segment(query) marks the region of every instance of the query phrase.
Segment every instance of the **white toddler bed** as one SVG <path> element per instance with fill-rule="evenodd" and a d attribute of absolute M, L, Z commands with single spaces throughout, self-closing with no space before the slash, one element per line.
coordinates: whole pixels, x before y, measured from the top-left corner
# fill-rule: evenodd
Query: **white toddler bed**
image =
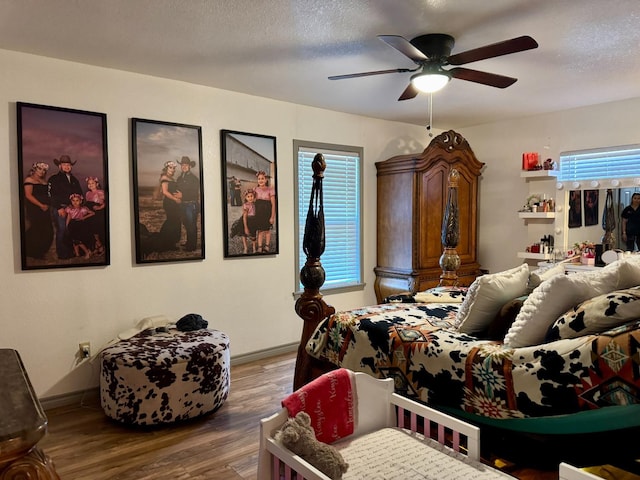
<path fill-rule="evenodd" d="M 349 467 L 342 479 L 392 480 L 429 479 L 448 480 L 469 478 L 476 479 L 497 479 L 514 478 L 479 462 L 480 440 L 478 428 L 394 393 L 393 379 L 376 379 L 364 373 L 354 373 L 357 412 L 353 434 L 332 444 L 339 450 Z M 261 421 L 261 430 L 258 473 L 258 480 L 290 479 L 327 480 L 331 479 L 275 440 L 273 435 L 288 419 L 288 410 L 284 408 L 279 412 Z"/>
<path fill-rule="evenodd" d="M 575 467 L 569 464 L 562 462 L 559 466 L 559 480 L 601 480 L 601 477 L 590 473 Z"/>

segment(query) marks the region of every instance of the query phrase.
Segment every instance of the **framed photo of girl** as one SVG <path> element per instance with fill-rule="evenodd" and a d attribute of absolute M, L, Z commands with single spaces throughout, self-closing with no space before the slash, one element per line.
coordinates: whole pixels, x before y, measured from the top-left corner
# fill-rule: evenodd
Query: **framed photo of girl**
<path fill-rule="evenodd" d="M 277 183 L 276 137 L 228 130 L 221 130 L 222 173 L 224 252 L 224 257 L 236 257 L 279 254 Z"/>
<path fill-rule="evenodd" d="M 19 102 L 17 106 L 18 161 L 20 182 L 20 217 L 22 266 L 24 270 L 108 265 L 110 260 L 108 214 L 109 208 L 108 187 L 106 114 Z"/>
<path fill-rule="evenodd" d="M 202 135 L 200 126 L 132 118 L 132 131 L 133 186 L 136 256 L 137 263 L 173 262 L 177 261 L 200 260 L 205 258 L 204 213 L 202 151 Z"/>

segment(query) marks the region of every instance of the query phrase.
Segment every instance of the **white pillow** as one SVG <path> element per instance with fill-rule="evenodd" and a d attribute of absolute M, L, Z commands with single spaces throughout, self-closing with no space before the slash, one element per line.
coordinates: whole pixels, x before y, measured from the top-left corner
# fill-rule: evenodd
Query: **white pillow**
<path fill-rule="evenodd" d="M 590 298 L 617 290 L 618 274 L 617 269 L 609 269 L 603 268 L 602 270 L 555 276 L 544 282 L 532 292 L 524 302 L 520 311 L 505 337 L 504 342 L 506 346 L 515 348 L 543 344 L 548 329 L 559 316 L 563 314 L 569 309 Z"/>
<path fill-rule="evenodd" d="M 526 293 L 527 284 L 529 276 L 529 266 L 524 263 L 518 267 L 502 272 L 480 276 L 470 286 L 457 314 L 456 324 L 459 331 L 468 334 L 477 334 L 483 332 L 495 318 L 501 308 L 509 301 Z"/>
<path fill-rule="evenodd" d="M 560 263 L 549 267 L 539 268 L 531 272 L 529 278 L 528 287 L 529 291 L 531 291 L 540 285 L 544 281 L 549 279 L 557 275 L 565 275 L 565 269 L 564 264 Z"/>
<path fill-rule="evenodd" d="M 634 287 L 640 285 L 640 255 L 633 255 L 633 256 L 616 261 L 604 267 L 605 270 L 613 270 L 618 272 L 618 285 L 617 289 L 624 289 Z"/>

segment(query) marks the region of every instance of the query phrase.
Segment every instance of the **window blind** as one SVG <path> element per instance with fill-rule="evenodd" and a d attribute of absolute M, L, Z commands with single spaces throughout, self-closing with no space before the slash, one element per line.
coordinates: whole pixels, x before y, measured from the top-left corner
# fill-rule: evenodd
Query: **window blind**
<path fill-rule="evenodd" d="M 326 275 L 323 289 L 344 287 L 362 283 L 361 246 L 361 161 L 359 153 L 304 148 L 299 146 L 298 153 L 298 254 L 298 272 L 305 265 L 306 257 L 302 249 L 304 230 L 313 180 L 312 161 L 316 153 L 322 153 L 327 166 L 324 173 L 323 190 L 326 248 L 321 260 Z M 303 288 L 298 279 L 298 289 Z"/>
<path fill-rule="evenodd" d="M 589 180 L 619 179 L 640 176 L 640 145 L 629 145 L 627 146 L 613 147 L 585 150 L 562 152 L 560 156 L 558 180 L 562 182 Z"/>

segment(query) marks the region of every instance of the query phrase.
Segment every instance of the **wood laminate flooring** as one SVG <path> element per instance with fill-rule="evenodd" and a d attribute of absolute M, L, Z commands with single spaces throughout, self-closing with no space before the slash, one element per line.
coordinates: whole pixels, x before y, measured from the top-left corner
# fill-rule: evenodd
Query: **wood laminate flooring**
<path fill-rule="evenodd" d="M 46 411 L 49 421 L 48 434 L 39 445 L 51 457 L 62 480 L 202 480 L 206 479 L 235 480 L 254 480 L 256 476 L 259 434 L 259 420 L 277 411 L 281 400 L 292 391 L 292 382 L 296 354 L 292 353 L 232 367 L 230 397 L 216 413 L 179 424 L 150 428 L 135 428 L 124 426 L 106 417 L 102 411 L 97 398 L 85 399 L 82 404 L 54 408 Z M 512 463 L 504 470 L 517 478 L 529 480 L 558 480 L 557 463 L 538 470 L 519 458 L 518 465 Z M 513 440 L 494 436 L 490 440 L 498 451 L 501 444 L 513 445 Z M 524 458 L 535 458 L 536 452 L 530 450 Z M 491 452 L 486 457 L 496 457 Z M 522 445 L 525 449 L 536 448 Z"/>

